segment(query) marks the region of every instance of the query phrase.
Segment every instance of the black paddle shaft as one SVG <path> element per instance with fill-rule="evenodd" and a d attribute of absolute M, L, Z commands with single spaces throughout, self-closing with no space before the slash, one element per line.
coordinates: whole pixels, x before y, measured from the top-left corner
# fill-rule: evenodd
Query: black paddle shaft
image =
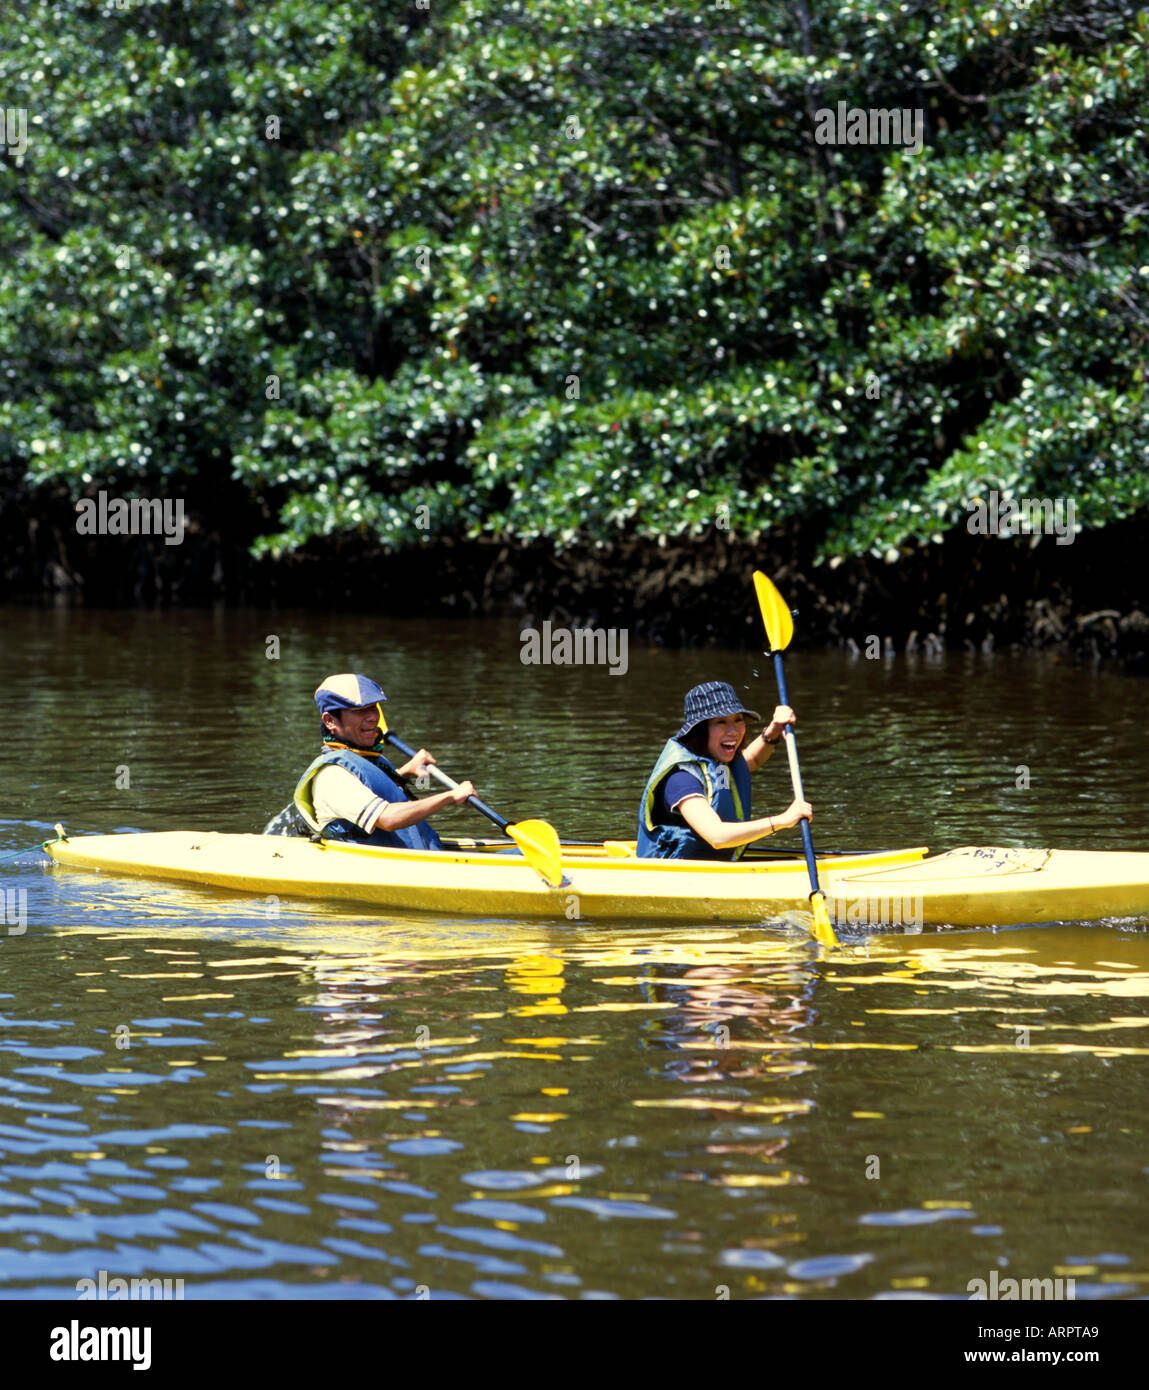
<path fill-rule="evenodd" d="M 804 817 L 799 822 L 805 858 L 811 883 L 812 895 L 821 892 L 817 871 L 816 862 L 809 821 Z M 789 706 L 789 699 L 785 678 L 781 652 L 773 652 L 772 654 L 780 700 L 783 705 Z M 796 795 L 804 797 L 799 776 L 794 776 L 797 783 L 794 789 Z M 785 738 L 793 738 L 793 731 L 788 725 L 783 732 Z"/>
<path fill-rule="evenodd" d="M 497 827 L 506 832 L 510 823 L 473 794 L 466 802 L 494 823 Z M 384 735 L 384 739 L 409 759 L 416 757 L 414 750 L 388 730 Z M 455 788 L 458 784 L 432 764 L 428 769 L 429 773 L 446 786 L 450 788 Z"/>

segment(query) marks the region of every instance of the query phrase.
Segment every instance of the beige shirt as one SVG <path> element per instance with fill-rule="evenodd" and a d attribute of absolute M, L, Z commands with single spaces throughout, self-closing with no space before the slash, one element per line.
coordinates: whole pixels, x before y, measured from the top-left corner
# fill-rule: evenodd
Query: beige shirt
<path fill-rule="evenodd" d="M 355 824 L 365 833 L 369 833 L 379 813 L 388 803 L 373 792 L 349 771 L 335 763 L 321 768 L 314 778 L 312 789 L 316 819 L 322 828 L 332 820 L 341 819 Z"/>

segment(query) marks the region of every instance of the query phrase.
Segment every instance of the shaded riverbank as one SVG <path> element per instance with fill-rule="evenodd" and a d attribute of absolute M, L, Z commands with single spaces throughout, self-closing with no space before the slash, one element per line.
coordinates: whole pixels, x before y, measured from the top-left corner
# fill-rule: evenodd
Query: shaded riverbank
<path fill-rule="evenodd" d="M 278 605 L 381 613 L 396 617 L 500 617 L 630 629 L 633 640 L 674 647 L 713 644 L 756 647 L 761 635 L 748 581 L 754 567 L 770 572 L 799 616 L 798 643 L 855 646 L 865 655 L 935 644 L 951 649 L 1057 648 L 1085 660 L 1113 660 L 1134 671 L 1149 670 L 1149 596 L 1144 559 L 1149 543 L 1149 516 L 1081 532 L 1067 545 L 1052 537 L 981 537 L 954 530 L 942 544 L 908 550 L 893 563 L 865 555 L 832 567 L 811 564 L 812 541 L 799 529 L 755 543 L 718 527 L 706 536 L 664 545 L 634 540 L 557 552 L 550 546 L 438 541 L 396 553 L 376 548 L 368 539 L 341 539 L 280 560 L 253 560 L 246 547 L 261 518 L 224 487 L 209 508 L 206 497 L 189 500 L 186 532 L 177 546 L 158 536 L 83 536 L 76 533 L 74 504 L 62 493 L 46 500 L 13 490 L 0 503 L 0 599 L 102 606 Z"/>

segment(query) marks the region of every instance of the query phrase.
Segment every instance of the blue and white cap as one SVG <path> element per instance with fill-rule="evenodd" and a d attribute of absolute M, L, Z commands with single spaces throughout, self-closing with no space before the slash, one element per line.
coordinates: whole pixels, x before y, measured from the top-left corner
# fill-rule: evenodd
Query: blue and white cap
<path fill-rule="evenodd" d="M 326 677 L 314 693 L 314 699 L 320 714 L 367 707 L 388 700 L 379 685 L 365 676 L 357 674 L 338 674 Z"/>

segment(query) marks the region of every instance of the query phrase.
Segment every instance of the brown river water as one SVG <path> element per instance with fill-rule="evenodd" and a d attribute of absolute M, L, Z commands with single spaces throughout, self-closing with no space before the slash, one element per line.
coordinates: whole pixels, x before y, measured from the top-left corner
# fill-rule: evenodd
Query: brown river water
<path fill-rule="evenodd" d="M 11 722 L 0 779 L 0 1297 L 71 1298 L 84 1277 L 182 1278 L 186 1297 L 741 1298 L 968 1297 L 971 1280 L 1074 1278 L 1077 1300 L 1144 1297 L 1149 1281 L 1145 1212 L 1149 919 L 975 930 L 871 931 L 829 955 L 782 923 L 728 926 L 469 920 L 255 897 L 56 868 L 36 848 L 60 820 L 71 833 L 188 828 L 252 832 L 284 805 L 318 742 L 311 692 L 326 673 L 359 669 L 384 684 L 389 724 L 512 819 L 543 815 L 568 838 L 633 837 L 638 794 L 691 684 L 725 678 L 764 715 L 777 703 L 770 663 L 752 653 L 629 648 L 624 675 L 602 666 L 525 666 L 513 622 L 403 623 L 291 613 L 90 612 L 2 610 L 3 683 Z M 988 845 L 1147 850 L 1145 680 L 1023 654 L 921 656 L 872 661 L 795 649 L 786 662 L 819 848 Z M 780 812 L 791 800 L 784 758 L 755 774 L 755 810 Z M 487 834 L 483 820 L 462 810 L 436 822 L 445 833 Z"/>

